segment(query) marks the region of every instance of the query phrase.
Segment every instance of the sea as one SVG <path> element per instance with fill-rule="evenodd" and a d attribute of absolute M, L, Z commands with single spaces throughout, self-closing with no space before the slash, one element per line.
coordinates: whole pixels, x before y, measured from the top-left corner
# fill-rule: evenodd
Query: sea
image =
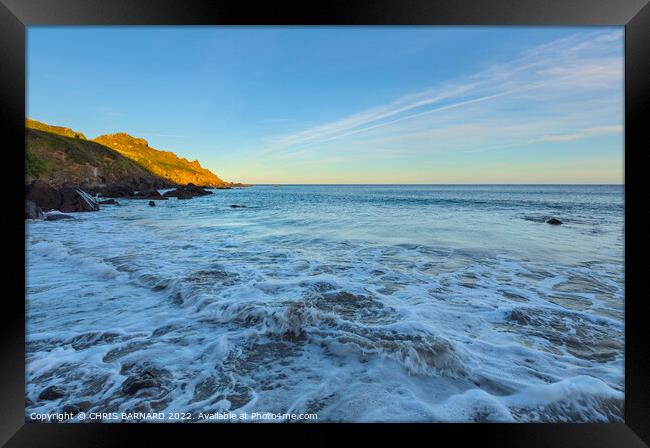
<path fill-rule="evenodd" d="M 624 394 L 624 185 L 260 185 L 226 190 L 188 200 L 147 201 L 118 199 L 119 205 L 102 205 L 100 212 L 76 213 L 73 220 L 26 222 L 26 419 L 73 409 L 66 421 L 125 421 L 120 415 L 164 415 L 166 421 L 208 421 L 199 416 L 225 412 L 244 420 L 264 413 L 266 421 L 369 422 L 623 422 Z M 47 387 L 56 387 L 58 398 L 38 398 Z M 545 223 L 550 217 L 562 220 L 562 226 Z"/>

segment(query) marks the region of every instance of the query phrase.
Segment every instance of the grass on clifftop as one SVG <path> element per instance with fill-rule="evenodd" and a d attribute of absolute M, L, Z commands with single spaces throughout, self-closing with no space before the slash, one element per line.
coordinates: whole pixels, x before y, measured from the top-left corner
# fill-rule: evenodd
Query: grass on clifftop
<path fill-rule="evenodd" d="M 26 175 L 38 178 L 43 178 L 56 184 L 60 184 L 67 181 L 83 184 L 98 184 L 116 182 L 132 178 L 155 180 L 160 179 L 144 168 L 116 152 L 98 143 L 76 137 L 68 137 L 34 129 L 26 128 Z"/>

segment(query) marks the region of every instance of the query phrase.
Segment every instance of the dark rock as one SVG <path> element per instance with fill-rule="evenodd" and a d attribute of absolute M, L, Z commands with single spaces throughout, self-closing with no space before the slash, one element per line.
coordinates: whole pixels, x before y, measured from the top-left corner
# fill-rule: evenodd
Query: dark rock
<path fill-rule="evenodd" d="M 521 325 L 527 325 L 531 323 L 531 319 L 530 316 L 523 311 L 519 309 L 515 309 L 511 311 L 507 317 L 508 319 Z"/>
<path fill-rule="evenodd" d="M 128 185 L 124 184 L 113 184 L 96 190 L 93 192 L 100 194 L 104 197 L 113 198 L 126 197 L 131 197 L 134 193 L 134 188 Z"/>
<path fill-rule="evenodd" d="M 49 386 L 40 393 L 38 398 L 41 400 L 55 400 L 60 398 L 65 395 L 65 390 L 57 386 Z"/>
<path fill-rule="evenodd" d="M 120 205 L 118 204 L 120 203 L 113 199 L 107 199 L 109 200 L 104 200 L 99 202 L 100 205 Z"/>
<path fill-rule="evenodd" d="M 165 197 L 175 197 L 178 199 L 190 199 L 195 196 L 200 196 L 212 194 L 214 193 L 203 188 L 195 185 L 191 183 L 185 186 L 179 187 L 174 190 L 169 191 L 164 194 Z"/>
<path fill-rule="evenodd" d="M 72 219 L 76 219 L 72 216 L 60 213 L 52 213 L 54 214 L 49 214 L 45 216 L 45 220 L 48 221 L 54 221 Z"/>
<path fill-rule="evenodd" d="M 178 199 L 192 199 L 195 195 L 190 191 L 184 190 L 177 192 L 176 197 Z"/>
<path fill-rule="evenodd" d="M 152 207 L 156 206 L 155 202 L 153 201 L 149 201 L 148 205 Z"/>
<path fill-rule="evenodd" d="M 79 407 L 73 404 L 68 404 L 64 406 L 63 405 L 62 411 L 63 413 L 67 413 L 72 415 L 73 416 L 77 415 L 81 410 Z"/>
<path fill-rule="evenodd" d="M 26 187 L 26 195 L 25 199 L 35 203 L 44 211 L 56 210 L 61 206 L 62 199 L 59 191 L 47 183 L 41 180 L 36 180 Z"/>
<path fill-rule="evenodd" d="M 546 221 L 547 224 L 556 225 L 560 225 L 563 223 L 559 219 L 553 218 L 550 219 Z"/>
<path fill-rule="evenodd" d="M 139 191 L 133 194 L 130 198 L 131 199 L 155 200 L 163 200 L 168 199 L 159 193 L 157 189 L 149 189 L 147 190 Z"/>
<path fill-rule="evenodd" d="M 26 199 L 25 204 L 25 219 L 43 219 L 44 216 L 41 208 L 34 202 Z"/>
<path fill-rule="evenodd" d="M 209 191 L 208 191 L 202 187 L 196 186 L 196 185 L 192 183 L 188 183 L 184 188 L 186 189 L 184 190 L 190 191 L 196 195 L 206 195 L 213 194 L 213 192 Z"/>
<path fill-rule="evenodd" d="M 231 207 L 229 208 L 246 208 L 246 206 L 244 205 L 239 205 L 233 204 L 229 206 Z"/>
<path fill-rule="evenodd" d="M 194 197 L 196 195 L 191 192 L 192 191 L 183 190 L 178 193 L 176 197 L 178 198 L 176 199 L 190 199 Z"/>
<path fill-rule="evenodd" d="M 64 187 L 59 191 L 61 196 L 61 203 L 59 210 L 63 212 L 77 212 L 98 211 L 100 207 L 93 197 L 84 191 L 78 188 Z"/>
<path fill-rule="evenodd" d="M 89 401 L 80 401 L 82 402 L 78 402 L 73 405 L 74 406 L 80 409 L 80 411 L 84 411 L 84 412 L 88 410 L 92 407 L 93 403 Z"/>
<path fill-rule="evenodd" d="M 151 371 L 147 370 L 143 370 L 132 375 L 127 378 L 122 384 L 121 388 L 122 392 L 128 395 L 132 395 L 136 394 L 139 390 L 147 388 L 154 388 L 160 386 L 155 376 Z"/>

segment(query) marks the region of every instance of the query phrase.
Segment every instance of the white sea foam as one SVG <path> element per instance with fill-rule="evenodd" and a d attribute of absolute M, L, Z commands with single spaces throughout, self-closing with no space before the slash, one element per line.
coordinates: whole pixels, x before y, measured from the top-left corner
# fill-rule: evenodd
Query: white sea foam
<path fill-rule="evenodd" d="M 143 201 L 126 201 L 120 206 L 75 215 L 75 222 L 39 221 L 27 223 L 27 413 L 58 411 L 63 404 L 82 404 L 94 412 L 118 410 L 209 412 L 228 410 L 271 412 L 317 412 L 320 420 L 343 421 L 622 421 L 623 390 L 623 324 L 622 229 L 614 221 L 623 219 L 617 191 L 599 187 L 541 192 L 524 188 L 414 187 L 257 187 L 241 190 L 224 190 L 188 201 L 162 201 L 153 209 Z M 561 209 L 567 215 L 593 214 L 558 228 L 525 217 L 556 214 Z M 155 385 L 128 395 L 121 386 L 146 371 L 156 378 Z M 50 384 L 65 388 L 63 398 L 49 401 L 37 397 Z M 245 213 L 228 208 L 232 202 L 249 206 Z"/>

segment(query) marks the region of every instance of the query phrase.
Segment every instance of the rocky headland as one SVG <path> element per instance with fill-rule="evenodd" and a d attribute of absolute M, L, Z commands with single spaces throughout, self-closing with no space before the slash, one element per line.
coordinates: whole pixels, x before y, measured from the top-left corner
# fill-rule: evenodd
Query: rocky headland
<path fill-rule="evenodd" d="M 170 197 L 181 199 L 190 199 L 195 196 L 213 194 L 205 188 L 226 189 L 248 185 L 226 182 L 207 169 L 202 167 L 198 161 L 190 161 L 171 152 L 152 148 L 146 140 L 121 133 L 100 136 L 93 140 L 88 140 L 83 133 L 68 128 L 50 125 L 33 120 L 26 119 L 25 215 L 25 219 L 40 219 L 44 217 L 43 212 L 59 211 L 64 213 L 98 211 L 101 204 L 118 205 L 114 198 L 152 200 L 166 200 Z M 174 188 L 162 195 L 158 190 Z"/>

